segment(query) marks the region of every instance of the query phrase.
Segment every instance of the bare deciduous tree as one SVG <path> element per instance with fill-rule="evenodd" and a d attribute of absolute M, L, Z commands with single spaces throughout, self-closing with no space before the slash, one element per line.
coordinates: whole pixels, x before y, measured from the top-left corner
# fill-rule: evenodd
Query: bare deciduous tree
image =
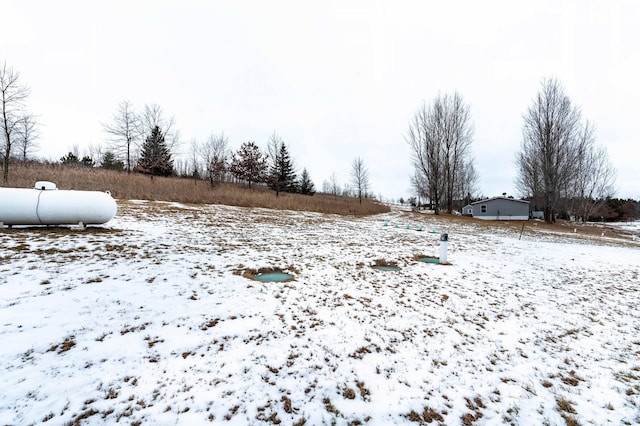
<path fill-rule="evenodd" d="M 229 154 L 227 137 L 222 132 L 217 135 L 211 134 L 206 142 L 201 148 L 201 155 L 204 160 L 206 169 L 207 177 L 212 188 L 217 184 L 223 181 L 229 165 L 228 162 Z"/>
<path fill-rule="evenodd" d="M 340 189 L 340 184 L 339 186 L 336 176 L 334 171 L 328 180 L 324 180 L 323 183 L 323 187 L 322 192 L 326 194 L 330 194 L 334 196 L 335 198 L 341 192 Z"/>
<path fill-rule="evenodd" d="M 417 196 L 417 207 L 420 208 L 421 200 L 428 200 L 430 199 L 428 190 L 429 186 L 424 173 L 420 173 L 417 169 L 410 179 L 411 187 L 413 191 Z"/>
<path fill-rule="evenodd" d="M 38 124 L 35 118 L 32 114 L 26 114 L 20 118 L 17 124 L 17 137 L 15 143 L 17 149 L 21 160 L 26 161 L 31 154 L 38 148 L 36 141 L 39 136 L 38 128 Z"/>
<path fill-rule="evenodd" d="M 469 160 L 463 163 L 463 167 L 457 175 L 459 177 L 456 181 L 456 193 L 462 195 L 463 199 L 463 205 L 469 204 L 478 190 L 477 185 L 478 179 L 478 175 L 472 160 Z"/>
<path fill-rule="evenodd" d="M 336 197 L 340 192 L 340 185 L 334 172 L 333 171 L 330 177 L 329 184 L 330 193 Z"/>
<path fill-rule="evenodd" d="M 520 152 L 515 156 L 519 174 L 515 183 L 524 195 L 532 199 L 534 206 L 543 210 L 546 222 L 555 222 L 556 212 L 562 199 L 577 200 L 579 205 L 579 216 L 588 215 L 587 206 L 593 197 L 612 194 L 615 172 L 609 163 L 605 150 L 594 145 L 594 128 L 588 121 L 583 127 L 581 113 L 578 107 L 574 106 L 557 79 L 545 79 L 542 83 L 542 87 L 524 117 L 523 138 Z"/>
<path fill-rule="evenodd" d="M 577 151 L 572 198 L 577 204 L 577 215 L 586 222 L 593 212 L 605 202 L 606 198 L 615 194 L 614 185 L 616 174 L 615 170 L 609 161 L 608 154 L 606 148 L 595 144 L 595 130 L 593 125 L 587 121 L 578 137 Z"/>
<path fill-rule="evenodd" d="M 468 106 L 464 104 L 461 97 L 457 92 L 451 97 L 445 95 L 441 97 L 440 106 L 436 101 L 437 110 L 442 109 L 442 114 L 445 127 L 444 152 L 445 180 L 445 197 L 447 213 L 453 213 L 454 201 L 465 195 L 464 189 L 465 185 L 464 172 L 468 171 L 472 161 L 468 156 L 473 135 L 473 129 L 470 122 L 470 111 Z"/>
<path fill-rule="evenodd" d="M 201 175 L 200 162 L 200 158 L 201 146 L 198 142 L 196 138 L 192 138 L 189 144 L 189 165 L 187 165 L 184 174 L 178 174 L 181 175 L 190 175 L 194 180 L 194 184 L 196 184 Z"/>
<path fill-rule="evenodd" d="M 548 223 L 554 221 L 556 208 L 561 196 L 562 190 L 568 187 L 575 168 L 577 135 L 580 129 L 581 114 L 578 108 L 573 105 L 558 81 L 553 79 L 543 81 L 541 90 L 536 97 L 524 117 L 523 141 L 516 160 L 520 170 L 517 185 L 522 192 L 532 197 L 535 205 L 539 205 L 544 211 L 545 219 Z"/>
<path fill-rule="evenodd" d="M 470 120 L 470 110 L 457 92 L 453 95 L 438 95 L 430 105 L 423 104 L 410 123 L 408 134 L 406 139 L 411 147 L 415 172 L 412 182 L 419 196 L 426 196 L 433 206 L 435 213 L 439 214 L 443 206 L 451 214 L 455 202 L 463 197 L 474 186 L 477 176 L 473 168 L 473 162 L 469 155 L 473 132 Z"/>
<path fill-rule="evenodd" d="M 110 135 L 112 144 L 112 151 L 124 156 L 126 169 L 130 174 L 134 166 L 134 155 L 133 151 L 140 140 L 141 134 L 141 125 L 140 120 L 133 107 L 129 101 L 122 101 L 119 105 L 116 113 L 114 114 L 112 123 L 108 124 L 103 124 L 103 130 Z"/>
<path fill-rule="evenodd" d="M 87 154 L 86 156 L 92 159 L 96 165 L 101 164 L 103 159 L 104 153 L 104 151 L 102 145 L 98 144 L 89 144 L 85 151 Z"/>
<path fill-rule="evenodd" d="M 9 163 L 13 143 L 18 131 L 18 128 L 21 118 L 25 116 L 24 110 L 25 102 L 30 93 L 30 87 L 23 85 L 20 81 L 20 74 L 11 67 L 7 66 L 6 61 L 0 69 L 0 125 L 2 132 L 3 183 L 8 181 Z"/>
<path fill-rule="evenodd" d="M 362 204 L 362 199 L 367 195 L 369 188 L 369 175 L 368 170 L 364 163 L 363 158 L 357 157 L 352 164 L 351 177 L 351 181 L 354 186 L 355 191 L 359 200 L 359 203 Z"/>
<path fill-rule="evenodd" d="M 432 133 L 432 128 L 435 128 L 434 118 L 431 112 L 431 108 L 424 103 L 414 116 L 410 123 L 407 140 L 412 150 L 413 162 L 415 170 L 414 178 L 412 182 L 416 189 L 416 193 L 424 198 L 428 198 L 434 209 L 436 214 L 439 214 L 440 203 L 441 195 L 443 191 L 443 171 L 442 158 L 439 154 L 441 147 L 441 139 Z"/>
<path fill-rule="evenodd" d="M 280 155 L 281 153 L 280 147 L 284 145 L 284 142 L 274 130 L 267 143 L 267 150 L 266 154 L 271 165 L 270 177 L 268 176 L 269 183 L 276 192 L 276 197 L 278 197 L 283 182 L 280 181 L 277 168 L 281 159 Z"/>

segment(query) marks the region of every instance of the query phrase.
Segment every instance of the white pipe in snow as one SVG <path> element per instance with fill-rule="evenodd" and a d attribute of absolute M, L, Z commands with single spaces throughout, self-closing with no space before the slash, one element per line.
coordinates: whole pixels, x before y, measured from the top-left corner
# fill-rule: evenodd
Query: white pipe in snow
<path fill-rule="evenodd" d="M 35 189 L 15 188 L 0 188 L 0 225 L 40 225 L 103 224 L 115 217 L 117 206 L 115 201 L 108 192 L 90 191 L 58 190 L 53 182 L 40 181 L 35 184 Z"/>
<path fill-rule="evenodd" d="M 440 252 L 439 263 L 442 264 L 447 263 L 447 252 L 448 238 L 448 234 L 446 233 L 442 233 L 440 239 Z"/>

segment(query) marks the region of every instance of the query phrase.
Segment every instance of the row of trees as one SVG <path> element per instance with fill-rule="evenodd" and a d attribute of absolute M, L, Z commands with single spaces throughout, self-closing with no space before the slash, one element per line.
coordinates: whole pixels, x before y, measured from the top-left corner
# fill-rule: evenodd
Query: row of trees
<path fill-rule="evenodd" d="M 252 141 L 243 143 L 236 152 L 229 151 L 227 137 L 222 133 L 216 135 L 212 134 L 204 143 L 191 142 L 189 159 L 187 163 L 179 163 L 180 170 L 174 170 L 171 152 L 168 148 L 160 129 L 157 125 L 145 140 L 141 150 L 137 151 L 135 140 L 125 137 L 131 133 L 122 132 L 119 146 L 128 148 L 121 152 L 129 152 L 130 166 L 135 159 L 136 166 L 130 171 L 146 173 L 153 176 L 174 174 L 208 180 L 212 188 L 222 182 L 242 182 L 250 187 L 255 184 L 265 184 L 275 191 L 277 196 L 282 192 L 293 192 L 311 195 L 315 194 L 315 186 L 305 167 L 298 177 L 287 145 L 275 132 L 271 135 L 265 153 Z M 77 146 L 59 161 L 66 165 L 81 167 L 98 167 L 117 170 L 128 170 L 127 166 L 115 153 L 118 146 L 109 145 L 104 153 L 101 147 L 90 147 L 92 154 L 81 157 Z M 356 158 L 352 165 L 351 186 L 345 186 L 340 194 L 358 197 L 360 201 L 370 196 L 369 189 L 368 171 L 361 158 Z M 337 182 L 332 190 L 326 190 L 325 193 L 339 194 Z M 121 104 L 120 112 L 132 111 L 126 104 Z M 125 113 L 113 117 L 127 117 Z M 132 127 L 120 126 L 120 130 Z"/>
<path fill-rule="evenodd" d="M 575 213 L 576 200 L 570 199 L 561 199 L 558 203 L 556 218 L 568 220 L 599 222 L 632 221 L 640 219 L 640 202 L 632 199 L 625 199 L 606 197 L 603 199 L 592 200 L 588 209 L 588 216 L 585 217 Z"/>
<path fill-rule="evenodd" d="M 524 199 L 530 200 L 534 209 L 543 210 L 546 222 L 554 221 L 560 207 L 568 214 L 587 220 L 614 192 L 615 170 L 609 161 L 606 148 L 595 143 L 595 127 L 588 121 L 583 122 L 580 109 L 572 103 L 557 79 L 545 79 L 542 84 L 542 88 L 524 116 L 522 147 L 516 158 L 518 175 L 516 184 Z M 414 170 L 412 184 L 417 195 L 423 199 L 427 199 L 437 215 L 443 209 L 450 213 L 473 199 L 478 179 L 470 152 L 473 135 L 469 108 L 458 93 L 439 95 L 429 104 L 424 104 L 415 114 L 410 123 L 406 139 L 411 148 Z"/>
<path fill-rule="evenodd" d="M 172 153 L 166 142 L 165 135 L 157 124 L 151 131 L 144 141 L 138 153 L 136 148 L 135 162 L 136 166 L 132 168 L 132 161 L 133 155 L 127 156 L 128 165 L 114 152 L 118 152 L 110 145 L 104 153 L 102 147 L 92 147 L 93 155 L 87 155 L 80 157 L 78 148 L 74 147 L 72 151 L 60 158 L 60 163 L 68 166 L 89 167 L 99 167 L 112 170 L 132 172 L 133 171 L 146 174 L 153 176 L 168 176 L 174 174 Z"/>
<path fill-rule="evenodd" d="M 110 122 L 101 124 L 109 139 L 106 149 L 92 147 L 93 154 L 80 156 L 77 147 L 59 160 L 62 164 L 83 167 L 98 167 L 144 173 L 154 176 L 167 176 L 175 173 L 173 155 L 180 139 L 174 117 L 166 118 L 161 107 L 155 104 L 147 105 L 139 112 L 129 101 L 123 101 L 119 105 Z M 244 181 L 250 186 L 254 183 L 265 183 L 275 191 L 277 196 L 282 192 L 298 192 L 310 195 L 315 193 L 314 184 L 305 168 L 298 177 L 286 144 L 275 132 L 269 140 L 266 153 L 262 153 L 254 142 L 246 142 L 235 152 L 229 152 L 224 134 L 213 135 L 204 143 L 191 142 L 192 177 L 206 177 L 212 187 L 231 176 L 237 180 Z M 5 63 L 0 70 L 0 124 L 2 132 L 0 157 L 3 165 L 3 181 L 8 182 L 10 159 L 18 157 L 24 161 L 37 147 L 38 125 L 33 115 L 26 111 L 26 102 L 31 89 L 20 81 L 20 74 Z M 358 158 L 353 162 L 352 181 L 355 189 L 354 193 L 361 200 L 368 195 L 368 173 L 362 160 Z"/>
<path fill-rule="evenodd" d="M 123 168 L 129 172 L 133 170 L 154 175 L 169 175 L 174 171 L 170 153 L 179 140 L 179 134 L 175 129 L 173 117 L 167 119 L 158 105 L 146 105 L 141 113 L 137 113 L 129 102 L 125 101 L 120 104 L 112 122 L 102 126 L 110 136 L 108 150 L 102 156 L 102 166 L 115 169 Z M 11 158 L 27 159 L 37 148 L 38 124 L 33 114 L 29 113 L 26 107 L 26 101 L 31 91 L 29 87 L 21 82 L 19 73 L 5 63 L 0 70 L 0 129 L 2 133 L 0 140 L 0 157 L 3 167 L 3 182 L 7 182 Z M 63 164 L 92 167 L 96 164 L 90 155 L 80 158 L 77 153 L 71 152 L 60 159 Z M 138 156 L 138 149 L 141 144 L 141 148 Z"/>
<path fill-rule="evenodd" d="M 596 207 L 593 211 L 590 220 L 613 221 L 632 221 L 640 219 L 640 201 L 629 199 L 607 198 Z"/>
<path fill-rule="evenodd" d="M 235 152 L 229 152 L 227 139 L 222 132 L 218 135 L 211 135 L 205 143 L 191 142 L 189 155 L 192 166 L 191 176 L 198 178 L 206 178 L 212 187 L 232 176 L 236 179 L 245 182 L 250 187 L 255 183 L 267 183 L 278 195 L 282 192 L 298 192 L 310 195 L 316 192 L 306 168 L 302 172 L 298 180 L 286 145 L 276 133 L 270 137 L 266 154 L 253 142 L 246 142 Z M 177 144 L 177 132 L 173 132 L 174 119 L 164 120 L 161 109 L 156 106 L 146 106 L 142 114 L 137 114 L 129 101 L 124 101 L 119 106 L 110 123 L 103 125 L 104 130 L 111 136 L 110 152 L 119 158 L 124 158 L 125 169 L 130 172 L 134 171 L 154 175 L 166 176 L 174 173 L 173 167 L 172 152 Z M 147 134 L 138 157 L 136 148 L 141 136 Z M 167 143 L 167 136 L 171 137 L 171 142 Z"/>
<path fill-rule="evenodd" d="M 252 141 L 243 143 L 237 151 L 231 152 L 228 147 L 228 140 L 223 132 L 217 135 L 212 134 L 203 144 L 194 140 L 190 143 L 189 154 L 191 165 L 191 177 L 207 179 L 212 187 L 231 178 L 244 182 L 250 187 L 257 183 L 265 183 L 275 190 L 278 197 L 281 192 L 298 192 L 312 196 L 315 192 L 314 185 L 306 169 L 297 177 L 287 144 L 275 133 L 271 136 L 265 153 Z M 146 107 L 142 115 L 136 114 L 130 103 L 126 101 L 121 103 L 111 123 L 104 125 L 104 130 L 111 135 L 111 150 L 117 158 L 125 158 L 125 169 L 152 175 L 167 176 L 174 173 L 172 155 L 172 151 L 177 146 L 175 132 L 172 136 L 173 143 L 167 143 L 166 138 L 174 124 L 174 120 L 163 121 L 160 107 Z M 150 128 L 150 134 L 146 136 L 138 156 L 137 143 L 144 130 Z"/>
<path fill-rule="evenodd" d="M 226 138 L 222 135 L 211 137 L 209 142 L 201 148 L 202 156 L 205 160 L 206 171 L 209 181 L 212 186 L 220 182 L 229 174 L 239 181 L 246 182 L 249 187 L 256 183 L 265 183 L 279 196 L 281 192 L 300 193 L 307 195 L 313 195 L 316 191 L 306 167 L 298 178 L 287 145 L 275 132 L 268 142 L 267 152 L 263 153 L 256 143 L 252 141 L 244 142 L 236 152 L 229 152 L 226 147 Z"/>
<path fill-rule="evenodd" d="M 310 195 L 316 192 L 306 168 L 298 180 L 286 145 L 275 132 L 271 137 L 266 154 L 253 142 L 246 142 L 235 152 L 230 152 L 227 139 L 222 132 L 218 136 L 212 134 L 205 143 L 191 142 L 189 155 L 192 166 L 191 175 L 196 178 L 206 178 L 212 187 L 228 179 L 230 175 L 251 187 L 253 183 L 266 183 L 275 190 L 277 196 L 282 192 L 299 192 Z M 154 105 L 145 107 L 142 114 L 138 114 L 129 101 L 122 101 L 119 106 L 110 123 L 102 125 L 104 129 L 111 137 L 110 149 L 117 158 L 124 158 L 125 170 L 164 176 L 174 173 L 172 155 L 178 140 L 178 133 L 174 131 L 174 119 L 165 120 L 160 107 Z M 143 135 L 144 141 L 137 160 L 137 145 Z"/>
<path fill-rule="evenodd" d="M 531 201 L 533 208 L 543 210 L 547 222 L 554 221 L 559 209 L 587 221 L 614 193 L 615 171 L 608 158 L 607 149 L 595 143 L 595 126 L 588 121 L 583 121 L 580 109 L 572 103 L 557 79 L 547 79 L 524 116 L 522 150 L 515 156 L 518 175 L 516 183 L 524 198 Z M 410 181 L 417 195 L 427 200 L 437 214 L 443 209 L 450 213 L 473 198 L 478 179 L 470 149 L 473 137 L 470 110 L 458 93 L 438 95 L 431 103 L 422 105 L 411 120 L 406 138 L 411 148 L 414 171 Z M 305 168 L 298 178 L 286 144 L 275 132 L 270 138 L 264 154 L 254 142 L 245 142 L 236 152 L 229 152 L 225 135 L 213 135 L 204 143 L 191 142 L 192 176 L 207 178 L 212 187 L 231 176 L 248 184 L 265 183 L 278 195 L 282 192 L 315 193 L 315 188 Z M 173 155 L 180 139 L 173 116 L 167 119 L 158 104 L 146 105 L 139 114 L 129 101 L 120 102 L 112 121 L 102 126 L 109 137 L 109 144 L 99 163 L 103 167 L 166 176 L 174 173 Z M 36 147 L 38 127 L 34 116 L 27 111 L 26 102 L 31 89 L 20 81 L 20 75 L 5 63 L 0 70 L 0 129 L 2 133 L 0 152 L 3 168 L 3 181 L 7 183 L 11 156 L 25 159 Z M 368 172 L 361 157 L 353 161 L 351 175 L 352 193 L 361 200 L 369 194 Z M 90 156 L 81 157 L 76 153 L 69 153 L 60 162 L 92 167 L 96 164 Z M 338 194 L 338 187 L 334 174 L 331 180 L 323 185 L 324 192 Z"/>

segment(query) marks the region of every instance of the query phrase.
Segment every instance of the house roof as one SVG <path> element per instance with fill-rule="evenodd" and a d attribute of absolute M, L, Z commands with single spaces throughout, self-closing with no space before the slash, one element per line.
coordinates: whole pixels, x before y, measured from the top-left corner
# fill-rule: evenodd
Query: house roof
<path fill-rule="evenodd" d="M 501 197 L 495 197 L 487 199 L 474 202 L 469 205 L 475 205 L 483 203 L 486 203 L 491 201 L 500 199 L 501 200 L 506 200 L 508 201 L 521 203 L 530 204 L 530 202 L 525 200 L 520 200 L 512 198 L 503 197 L 499 196 Z"/>

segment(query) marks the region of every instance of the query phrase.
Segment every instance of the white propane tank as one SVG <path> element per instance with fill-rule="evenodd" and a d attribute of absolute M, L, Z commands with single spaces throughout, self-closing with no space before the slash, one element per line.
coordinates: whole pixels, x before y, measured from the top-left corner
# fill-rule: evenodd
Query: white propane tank
<path fill-rule="evenodd" d="M 116 215 L 117 205 L 109 192 L 90 191 L 58 190 L 54 183 L 45 181 L 37 181 L 34 189 L 16 188 L 0 188 L 0 225 L 67 225 L 78 224 L 85 225 L 106 223 Z"/>

